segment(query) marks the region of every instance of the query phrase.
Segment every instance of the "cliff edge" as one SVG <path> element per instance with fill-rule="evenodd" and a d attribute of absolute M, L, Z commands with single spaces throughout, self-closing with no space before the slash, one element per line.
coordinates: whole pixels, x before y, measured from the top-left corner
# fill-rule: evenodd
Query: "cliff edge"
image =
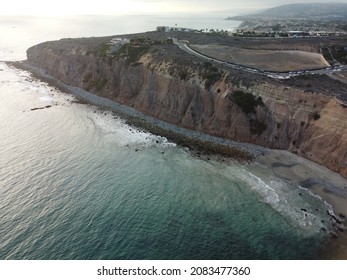
<path fill-rule="evenodd" d="M 39 44 L 27 50 L 27 64 L 43 69 L 48 74 L 65 83 L 82 88 L 95 94 L 134 108 L 150 116 L 182 127 L 233 140 L 251 143 L 271 148 L 288 150 L 325 166 L 347 177 L 347 102 L 345 101 L 346 85 L 323 75 L 302 76 L 283 81 L 274 80 L 257 74 L 246 73 L 213 64 L 203 59 L 191 56 L 180 49 L 170 40 L 157 32 L 149 33 L 99 38 L 67 39 Z"/>

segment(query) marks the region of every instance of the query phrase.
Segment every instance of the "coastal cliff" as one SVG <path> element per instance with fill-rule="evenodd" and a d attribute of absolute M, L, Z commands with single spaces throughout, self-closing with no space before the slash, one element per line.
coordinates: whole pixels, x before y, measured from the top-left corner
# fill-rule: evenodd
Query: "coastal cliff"
<path fill-rule="evenodd" d="M 112 53 L 108 42 L 113 38 L 66 39 L 54 42 L 47 42 L 28 49 L 26 63 L 44 70 L 48 74 L 65 83 L 82 88 L 97 95 L 104 97 L 133 108 L 155 118 L 186 128 L 237 141 L 257 144 L 265 147 L 287 150 L 316 162 L 338 172 L 347 178 L 347 107 L 337 92 L 344 86 L 324 76 L 303 77 L 288 81 L 276 81 L 266 77 L 254 74 L 245 74 L 239 71 L 216 66 L 185 53 L 169 40 L 133 39 Z M 327 80 L 335 84 L 333 91 L 319 86 Z"/>

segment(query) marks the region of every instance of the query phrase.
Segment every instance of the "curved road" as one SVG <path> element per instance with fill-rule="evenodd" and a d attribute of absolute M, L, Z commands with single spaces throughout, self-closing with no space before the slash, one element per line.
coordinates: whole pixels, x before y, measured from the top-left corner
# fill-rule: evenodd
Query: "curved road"
<path fill-rule="evenodd" d="M 181 49 L 186 52 L 197 57 L 202 58 L 211 62 L 228 67 L 235 69 L 240 70 L 251 73 L 254 73 L 267 76 L 271 78 L 278 79 L 287 79 L 294 76 L 298 76 L 304 74 L 325 74 L 329 75 L 333 73 L 333 72 L 347 70 L 347 66 L 342 65 L 338 64 L 332 67 L 328 67 L 320 69 L 312 70 L 303 70 L 297 71 L 281 72 L 267 71 L 259 69 L 249 67 L 224 61 L 204 55 L 189 48 L 186 42 L 182 42 L 174 38 L 173 37 L 173 42 Z"/>

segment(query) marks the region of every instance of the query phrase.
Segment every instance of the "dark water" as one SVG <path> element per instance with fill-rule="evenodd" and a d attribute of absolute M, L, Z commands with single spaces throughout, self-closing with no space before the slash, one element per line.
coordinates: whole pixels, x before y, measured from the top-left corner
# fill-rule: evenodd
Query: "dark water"
<path fill-rule="evenodd" d="M 112 113 L 89 106 L 74 103 L 72 97 L 31 79 L 27 73 L 11 69 L 0 62 L 0 259 L 316 259 L 325 245 L 325 234 L 318 231 L 327 219 L 325 212 L 326 205 L 297 186 L 291 186 L 272 175 L 271 170 L 266 170 L 259 166 L 244 166 L 237 163 L 225 163 L 197 158 L 188 151 L 176 146 L 165 139 L 142 132 L 128 126 Z M 6 57 L 12 54 L 4 44 L 2 50 Z M 309 215 L 301 211 L 302 206 L 308 209 Z M 53 107 L 34 110 L 48 105 Z"/>

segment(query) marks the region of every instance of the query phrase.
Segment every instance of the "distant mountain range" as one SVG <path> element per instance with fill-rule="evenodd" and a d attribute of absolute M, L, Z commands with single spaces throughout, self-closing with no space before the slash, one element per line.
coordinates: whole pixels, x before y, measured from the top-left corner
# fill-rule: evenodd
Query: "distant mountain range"
<path fill-rule="evenodd" d="M 327 20 L 342 20 L 347 21 L 347 3 L 309 3 L 301 4 L 292 4 L 284 5 L 268 9 L 259 13 L 252 14 L 248 15 L 237 16 L 226 18 L 232 20 L 239 20 L 243 21 L 248 20 L 259 20 L 270 19 L 277 20 L 304 19 Z"/>

